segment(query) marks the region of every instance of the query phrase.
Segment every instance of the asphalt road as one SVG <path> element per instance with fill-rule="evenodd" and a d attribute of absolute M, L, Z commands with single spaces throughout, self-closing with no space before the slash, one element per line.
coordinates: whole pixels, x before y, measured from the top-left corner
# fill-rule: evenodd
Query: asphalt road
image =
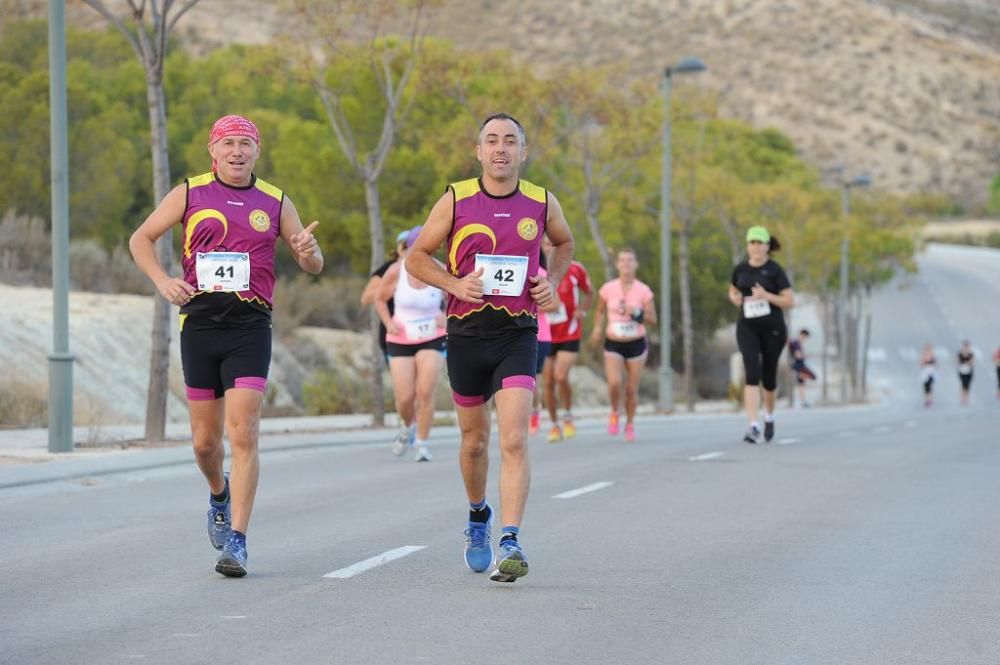
<path fill-rule="evenodd" d="M 997 334 L 996 254 L 986 256 L 982 274 L 965 253 L 924 257 L 923 287 L 938 297 L 922 298 L 912 286 L 879 292 L 874 346 L 895 350 L 871 366 L 881 400 L 877 405 L 780 412 L 775 443 L 753 447 L 740 442 L 744 424 L 737 414 L 640 419 L 636 444 L 608 438 L 599 422 L 585 424 L 576 440 L 556 445 L 532 440 L 533 488 L 521 537 L 532 574 L 512 585 L 497 585 L 465 568 L 462 558 L 465 507 L 453 430 L 440 430 L 432 443 L 435 459 L 427 465 L 394 458 L 384 443 L 362 434 L 330 434 L 332 445 L 264 454 L 261 486 L 248 541 L 251 575 L 239 581 L 218 576 L 204 529 L 205 487 L 193 463 L 0 490 L 0 663 L 218 663 L 663 664 L 1000 664 L 1000 579 L 995 572 L 1000 543 L 996 506 L 1000 503 L 1000 407 L 987 363 L 980 362 L 971 406 L 958 406 L 957 391 L 925 410 L 919 400 L 916 368 L 897 350 L 926 341 L 957 349 L 953 336 Z M 496 502 L 494 467 L 490 499 Z"/>

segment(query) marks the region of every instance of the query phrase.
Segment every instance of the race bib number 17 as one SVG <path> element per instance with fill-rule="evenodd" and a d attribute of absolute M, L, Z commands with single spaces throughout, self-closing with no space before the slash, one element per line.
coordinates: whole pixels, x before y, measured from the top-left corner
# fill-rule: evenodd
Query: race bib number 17
<path fill-rule="evenodd" d="M 489 296 L 509 296 L 514 297 L 522 295 L 527 275 L 528 261 L 527 256 L 518 256 L 477 254 L 475 258 L 475 270 L 483 268 L 483 294 Z"/>

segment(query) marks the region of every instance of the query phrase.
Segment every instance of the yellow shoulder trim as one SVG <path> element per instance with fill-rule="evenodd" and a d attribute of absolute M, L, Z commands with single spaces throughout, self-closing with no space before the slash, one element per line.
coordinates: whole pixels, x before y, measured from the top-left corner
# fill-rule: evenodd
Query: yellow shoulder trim
<path fill-rule="evenodd" d="M 524 180 L 519 180 L 519 189 L 521 193 L 528 197 L 541 203 L 547 203 L 547 199 L 546 190 L 543 188 L 534 184 Z"/>
<path fill-rule="evenodd" d="M 256 188 L 269 195 L 279 201 L 282 201 L 283 195 L 282 190 L 259 178 L 257 178 L 255 182 Z"/>
<path fill-rule="evenodd" d="M 456 202 L 463 199 L 468 198 L 478 193 L 480 190 L 478 179 L 475 178 L 453 183 L 449 186 L 455 191 Z"/>
<path fill-rule="evenodd" d="M 187 179 L 189 188 L 194 188 L 210 184 L 215 181 L 215 175 L 213 171 L 193 177 Z"/>

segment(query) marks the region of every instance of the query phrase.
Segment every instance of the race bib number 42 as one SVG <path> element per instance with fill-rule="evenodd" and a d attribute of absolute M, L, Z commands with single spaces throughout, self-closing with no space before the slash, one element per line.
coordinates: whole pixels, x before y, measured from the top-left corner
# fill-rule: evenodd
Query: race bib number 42
<path fill-rule="evenodd" d="M 249 254 L 237 252 L 211 252 L 207 253 L 197 253 L 196 260 L 196 271 L 199 290 L 213 292 L 217 291 L 226 292 L 249 290 L 250 272 Z"/>
<path fill-rule="evenodd" d="M 483 294 L 490 296 L 522 296 L 527 275 L 528 261 L 527 256 L 516 256 L 477 254 L 475 258 L 475 270 L 483 268 Z"/>
<path fill-rule="evenodd" d="M 768 301 L 762 298 L 746 298 L 743 302 L 743 312 L 746 319 L 763 317 L 771 313 L 770 305 Z"/>

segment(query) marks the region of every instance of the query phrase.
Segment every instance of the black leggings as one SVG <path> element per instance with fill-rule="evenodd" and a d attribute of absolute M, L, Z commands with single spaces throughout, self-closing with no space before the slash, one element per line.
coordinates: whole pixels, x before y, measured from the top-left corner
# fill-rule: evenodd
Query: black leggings
<path fill-rule="evenodd" d="M 787 332 L 783 325 L 779 328 L 767 327 L 756 328 L 740 320 L 737 324 L 737 343 L 742 357 L 745 370 L 745 385 L 756 386 L 762 384 L 765 390 L 774 391 L 777 386 L 777 365 L 787 339 Z"/>

